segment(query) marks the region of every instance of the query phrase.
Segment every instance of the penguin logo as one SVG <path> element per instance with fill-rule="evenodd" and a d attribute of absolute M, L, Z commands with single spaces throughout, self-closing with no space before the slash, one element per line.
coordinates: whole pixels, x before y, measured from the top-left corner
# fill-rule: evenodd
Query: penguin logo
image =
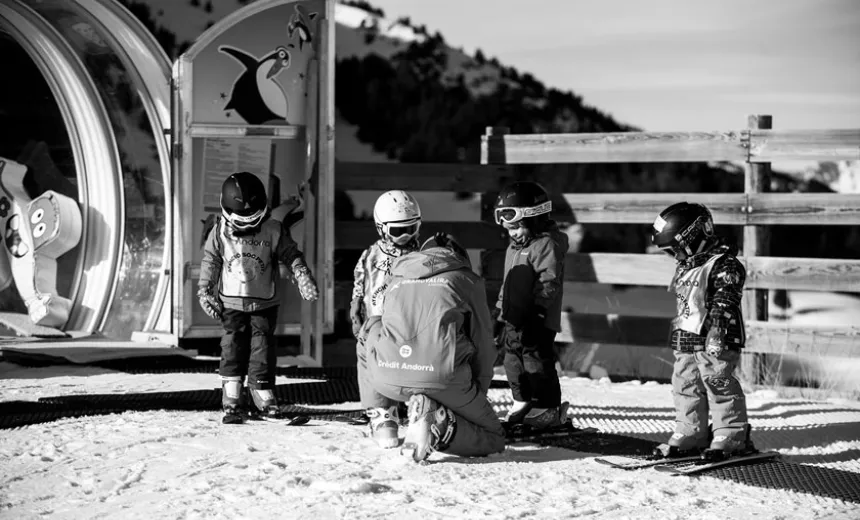
<path fill-rule="evenodd" d="M 233 110 L 249 124 L 287 124 L 289 104 L 286 94 L 274 77 L 291 66 L 291 54 L 285 46 L 279 46 L 272 52 L 260 59 L 239 49 L 230 46 L 222 45 L 219 50 L 235 59 L 244 66 L 245 70 L 234 82 L 229 102 L 225 105 L 224 110 Z"/>
<path fill-rule="evenodd" d="M 298 34 L 299 40 L 299 49 L 303 51 L 303 44 L 311 45 L 313 41 L 313 37 L 309 27 L 309 22 L 314 20 L 318 16 L 318 12 L 308 14 L 303 6 L 299 5 L 295 5 L 295 14 L 291 15 L 288 25 L 288 35 L 291 39 L 294 34 Z"/>

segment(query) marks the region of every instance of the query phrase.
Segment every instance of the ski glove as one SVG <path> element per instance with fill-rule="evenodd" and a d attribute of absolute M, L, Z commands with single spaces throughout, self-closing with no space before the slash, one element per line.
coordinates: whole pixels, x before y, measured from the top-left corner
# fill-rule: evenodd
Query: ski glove
<path fill-rule="evenodd" d="M 204 311 L 211 319 L 220 321 L 223 310 L 221 303 L 218 298 L 215 297 L 210 286 L 201 285 L 198 289 L 197 296 L 200 305 Z"/>
<path fill-rule="evenodd" d="M 718 327 L 712 327 L 709 331 L 706 337 L 705 347 L 708 354 L 714 357 L 718 357 L 721 354 L 725 347 L 726 330 Z"/>
<path fill-rule="evenodd" d="M 350 308 L 350 318 L 352 326 L 353 335 L 357 338 L 365 319 L 363 302 L 361 298 L 356 298 L 351 301 Z"/>
<path fill-rule="evenodd" d="M 302 298 L 307 301 L 316 301 L 319 297 L 319 291 L 315 280 L 308 266 L 300 259 L 293 263 L 292 270 L 294 282 L 297 286 Z"/>

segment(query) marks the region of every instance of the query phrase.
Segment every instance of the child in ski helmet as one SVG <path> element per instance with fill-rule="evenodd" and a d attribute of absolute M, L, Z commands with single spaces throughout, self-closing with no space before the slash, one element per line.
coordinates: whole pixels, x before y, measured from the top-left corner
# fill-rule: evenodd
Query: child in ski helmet
<path fill-rule="evenodd" d="M 316 300 L 319 295 L 316 283 L 299 247 L 281 222 L 269 218 L 269 209 L 264 185 L 257 176 L 248 172 L 238 172 L 229 176 L 222 185 L 221 212 L 206 235 L 203 249 L 197 295 L 201 306 L 209 317 L 220 322 L 224 329 L 219 374 L 222 381 L 222 407 L 225 413 L 224 422 L 242 422 L 247 404 L 256 408 L 257 412 L 271 417 L 278 416 L 279 408 L 273 392 L 276 368 L 274 334 L 280 301 L 278 262 L 288 265 L 303 299 Z M 245 404 L 242 390 L 246 376 L 252 402 Z"/>
<path fill-rule="evenodd" d="M 362 327 L 369 316 L 381 314 L 383 298 L 390 274 L 392 262 L 400 256 L 419 249 L 418 239 L 421 223 L 421 210 L 417 201 L 411 194 L 401 190 L 391 190 L 380 195 L 374 206 L 373 213 L 375 225 L 379 239 L 363 251 L 354 269 L 354 285 L 350 309 L 353 335 L 357 338 Z M 373 437 L 381 447 L 396 447 L 396 428 L 392 439 L 389 425 L 398 421 L 397 403 L 380 395 L 366 385 L 360 384 L 363 379 L 359 377 L 359 387 L 362 405 L 368 410 Z M 361 360 L 365 355 L 362 345 L 357 344 L 358 368 L 362 370 Z"/>
<path fill-rule="evenodd" d="M 495 310 L 497 340 L 504 350 L 504 366 L 513 397 L 514 403 L 505 420 L 510 423 L 523 422 L 537 428 L 549 427 L 567 419 L 567 403 L 562 403 L 559 379 L 555 367 L 556 358 L 553 347 L 556 334 L 561 331 L 561 313 L 565 258 L 568 248 L 568 238 L 551 218 L 552 204 L 545 189 L 535 182 L 515 182 L 505 187 L 498 196 L 494 210 L 494 221 L 508 232 L 510 243 L 506 251 L 504 277 Z"/>
<path fill-rule="evenodd" d="M 734 375 L 746 338 L 741 306 L 746 271 L 737 258 L 738 248 L 715 233 L 711 212 L 702 204 L 680 202 L 665 209 L 655 219 L 652 230 L 652 244 L 677 260 L 676 270 L 668 289 L 677 296 L 677 313 L 671 324 L 670 344 L 675 358 L 672 379 L 676 416 L 675 431 L 668 441 L 655 449 L 655 456 L 672 457 L 703 451 L 706 458 L 718 459 L 735 454 L 755 451 L 751 441 L 744 391 Z M 708 430 L 709 410 L 714 430 Z"/>

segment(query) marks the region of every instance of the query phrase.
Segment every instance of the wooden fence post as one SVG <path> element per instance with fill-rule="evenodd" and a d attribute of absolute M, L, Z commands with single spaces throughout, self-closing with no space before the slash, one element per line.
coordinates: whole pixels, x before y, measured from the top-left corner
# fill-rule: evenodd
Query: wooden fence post
<path fill-rule="evenodd" d="M 751 137 L 748 141 L 748 155 L 745 167 L 745 180 L 744 191 L 747 195 L 766 192 L 770 191 L 771 173 L 771 163 L 754 163 L 750 162 L 752 145 Z M 764 226 L 746 224 L 744 228 L 742 253 L 744 257 L 769 256 L 770 229 Z M 743 299 L 743 312 L 745 322 L 754 321 L 768 321 L 768 291 L 760 289 L 747 289 Z M 744 353 L 742 357 L 741 366 L 743 373 L 748 375 L 749 381 L 756 385 L 763 382 L 767 362 L 764 354 Z M 772 129 L 772 115 L 748 115 L 747 130 L 764 129 Z M 747 212 L 751 209 L 748 203 Z"/>
<path fill-rule="evenodd" d="M 494 137 L 504 136 L 510 132 L 509 127 L 486 127 L 484 137 L 481 143 L 481 164 L 504 164 L 504 160 L 503 143 L 501 151 L 498 148 L 499 144 L 495 143 L 491 143 Z M 493 208 L 496 200 L 497 192 L 483 192 L 481 195 L 481 215 L 480 217 L 482 221 L 493 222 Z M 487 268 L 490 263 L 490 256 L 495 252 L 488 250 L 483 250 L 480 254 L 480 274 L 486 278 L 491 274 L 487 272 Z M 499 184 L 496 189 L 502 189 Z M 493 301 L 491 306 L 495 304 Z"/>

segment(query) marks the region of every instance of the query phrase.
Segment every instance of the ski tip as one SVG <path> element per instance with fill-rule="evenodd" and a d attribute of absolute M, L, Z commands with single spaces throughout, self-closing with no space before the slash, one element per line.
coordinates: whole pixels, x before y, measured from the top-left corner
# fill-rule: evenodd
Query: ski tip
<path fill-rule="evenodd" d="M 306 424 L 311 420 L 308 416 L 303 416 L 299 415 L 301 416 L 296 416 L 290 419 L 287 424 L 291 426 L 298 426 Z"/>

